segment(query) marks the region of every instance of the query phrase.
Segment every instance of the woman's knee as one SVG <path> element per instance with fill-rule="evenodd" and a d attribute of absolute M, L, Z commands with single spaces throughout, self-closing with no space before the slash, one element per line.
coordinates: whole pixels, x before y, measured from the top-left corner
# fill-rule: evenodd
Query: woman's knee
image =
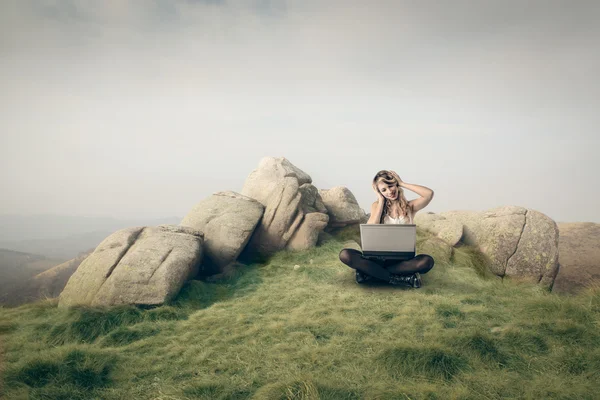
<path fill-rule="evenodd" d="M 421 256 L 422 260 L 421 260 L 423 264 L 422 265 L 423 270 L 422 273 L 426 273 L 432 269 L 435 263 L 435 260 L 429 255 L 424 254 L 422 255 Z"/>
<path fill-rule="evenodd" d="M 339 254 L 339 257 L 340 261 L 347 265 L 350 265 L 352 261 L 353 257 L 357 255 L 354 253 L 358 253 L 358 251 L 354 249 L 342 249 Z"/>

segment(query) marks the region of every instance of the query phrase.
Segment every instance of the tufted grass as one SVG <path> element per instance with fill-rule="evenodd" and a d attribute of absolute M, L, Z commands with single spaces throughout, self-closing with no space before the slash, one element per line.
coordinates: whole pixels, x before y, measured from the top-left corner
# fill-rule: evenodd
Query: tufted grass
<path fill-rule="evenodd" d="M 336 232 L 313 249 L 301 252 L 283 251 L 260 263 L 248 265 L 214 281 L 190 281 L 170 304 L 152 309 L 133 307 L 59 309 L 52 299 L 15 308 L 0 308 L 0 368 L 2 379 L 0 398 L 21 399 L 457 399 L 594 399 L 600 389 L 600 289 L 590 289 L 575 296 L 560 296 L 531 285 L 499 279 L 486 273 L 481 255 L 473 248 L 457 247 L 448 262 L 436 262 L 435 268 L 423 277 L 424 286 L 418 290 L 384 285 L 356 285 L 353 272 L 337 259 L 345 240 L 356 239 L 356 230 L 348 229 Z M 419 231 L 418 244 L 426 240 L 426 233 Z"/>

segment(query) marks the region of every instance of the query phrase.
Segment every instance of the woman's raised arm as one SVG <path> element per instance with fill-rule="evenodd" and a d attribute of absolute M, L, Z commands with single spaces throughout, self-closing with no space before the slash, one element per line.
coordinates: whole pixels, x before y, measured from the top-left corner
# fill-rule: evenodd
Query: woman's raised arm
<path fill-rule="evenodd" d="M 412 207 L 413 212 L 419 211 L 427 206 L 431 201 L 434 196 L 434 191 L 424 186 L 402 182 L 400 185 L 402 187 L 412 191 L 420 195 L 420 198 L 414 199 L 408 202 Z"/>

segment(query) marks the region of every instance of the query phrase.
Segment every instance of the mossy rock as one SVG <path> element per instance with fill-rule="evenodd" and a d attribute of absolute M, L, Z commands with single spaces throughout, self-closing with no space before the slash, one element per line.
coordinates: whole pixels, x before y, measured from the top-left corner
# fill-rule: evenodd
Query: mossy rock
<path fill-rule="evenodd" d="M 435 262 L 442 262 L 449 263 L 452 256 L 453 251 L 453 247 L 443 240 L 437 237 L 433 236 L 429 236 L 417 241 L 417 249 L 416 254 L 427 254 L 434 258 Z"/>

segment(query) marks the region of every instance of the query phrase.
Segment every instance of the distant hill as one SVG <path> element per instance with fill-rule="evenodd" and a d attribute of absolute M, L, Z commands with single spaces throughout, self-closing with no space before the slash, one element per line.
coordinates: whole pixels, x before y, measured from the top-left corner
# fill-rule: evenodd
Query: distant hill
<path fill-rule="evenodd" d="M 66 260 L 62 259 L 51 258 L 40 255 L 4 249 L 0 249 L 0 303 L 5 295 L 17 285 L 21 284 L 34 276 L 51 268 Z"/>
<path fill-rule="evenodd" d="M 73 258 L 79 253 L 88 249 L 97 247 L 97 245 L 114 231 L 106 230 L 104 231 L 99 231 L 83 233 L 62 238 L 50 239 L 35 239 L 16 241 L 8 241 L 0 242 L 0 247 L 22 252 L 27 252 L 42 255 L 54 259 L 67 260 Z"/>
<path fill-rule="evenodd" d="M 182 217 L 142 218 L 121 219 L 106 217 L 86 217 L 62 215 L 51 215 L 47 214 L 31 215 L 12 215 L 6 214 L 0 216 L 0 242 L 17 242 L 25 240 L 38 239 L 53 239 L 62 238 L 98 231 L 108 231 L 113 232 L 118 229 L 133 226 L 168 224 L 177 224 L 181 221 Z"/>
<path fill-rule="evenodd" d="M 75 258 L 43 271 L 30 278 L 16 280 L 10 287 L 0 293 L 0 304 L 7 306 L 16 306 L 40 299 L 57 297 L 61 293 L 70 277 L 75 271 L 81 263 L 94 249 L 88 251 L 80 254 Z"/>
<path fill-rule="evenodd" d="M 156 219 L 124 219 L 65 216 L 43 215 L 24 216 L 10 215 L 0 215 L 0 248 L 8 249 L 21 252 L 37 254 L 63 261 L 74 258 L 80 253 L 96 247 L 101 241 L 112 233 L 123 228 L 135 226 L 152 226 L 162 224 L 177 224 L 181 221 L 181 217 L 168 217 Z"/>

